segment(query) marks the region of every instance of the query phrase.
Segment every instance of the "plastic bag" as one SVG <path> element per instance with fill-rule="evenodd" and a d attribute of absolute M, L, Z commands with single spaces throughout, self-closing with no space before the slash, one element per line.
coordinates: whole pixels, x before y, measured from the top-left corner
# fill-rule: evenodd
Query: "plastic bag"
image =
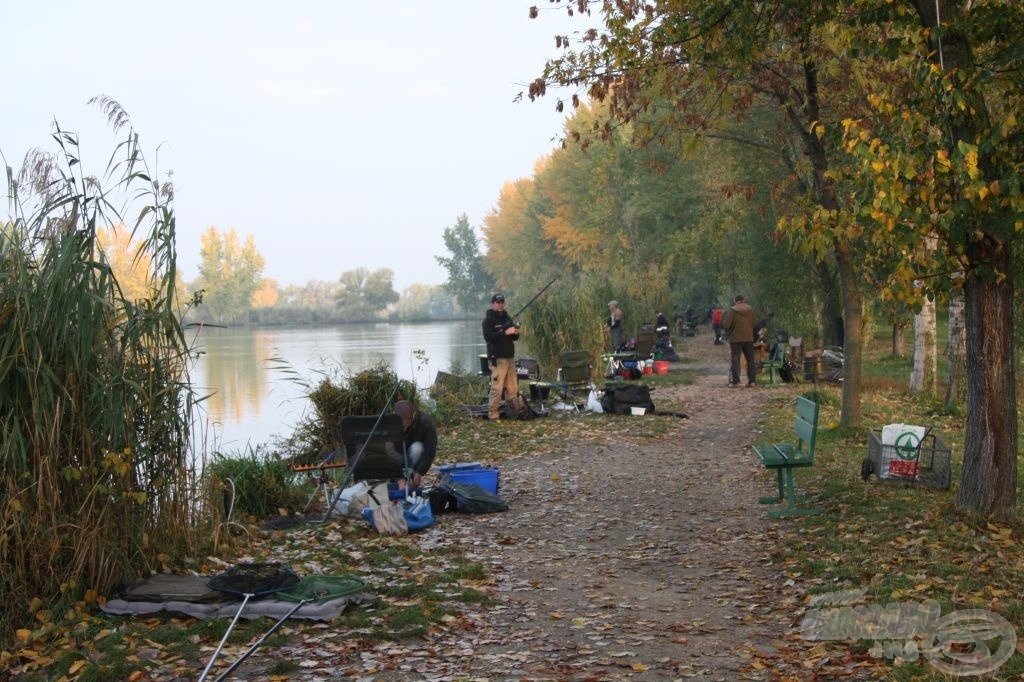
<path fill-rule="evenodd" d="M 407 527 L 410 532 L 424 529 L 433 526 L 435 521 L 429 499 L 420 497 L 413 500 L 408 500 L 403 503 L 403 513 Z"/>
<path fill-rule="evenodd" d="M 592 389 L 589 393 L 586 408 L 588 410 L 597 413 L 603 413 L 603 409 L 601 403 L 598 399 L 596 390 Z"/>

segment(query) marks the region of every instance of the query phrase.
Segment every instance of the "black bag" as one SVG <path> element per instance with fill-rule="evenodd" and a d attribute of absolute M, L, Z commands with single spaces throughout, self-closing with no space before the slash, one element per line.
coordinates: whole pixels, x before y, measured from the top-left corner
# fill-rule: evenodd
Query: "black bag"
<path fill-rule="evenodd" d="M 520 394 L 515 397 L 505 401 L 502 407 L 502 417 L 506 419 L 528 420 L 536 418 L 538 416 L 534 411 L 524 396 Z"/>
<path fill-rule="evenodd" d="M 452 495 L 451 490 L 443 486 L 439 486 L 430 489 L 426 492 L 430 505 L 432 513 L 436 515 L 442 513 L 455 512 L 457 507 L 457 499 Z"/>
<path fill-rule="evenodd" d="M 620 414 L 631 414 L 631 407 L 643 407 L 649 413 L 655 413 L 655 406 L 650 396 L 650 387 L 642 385 L 606 386 L 602 402 L 602 408 L 605 413 Z"/>

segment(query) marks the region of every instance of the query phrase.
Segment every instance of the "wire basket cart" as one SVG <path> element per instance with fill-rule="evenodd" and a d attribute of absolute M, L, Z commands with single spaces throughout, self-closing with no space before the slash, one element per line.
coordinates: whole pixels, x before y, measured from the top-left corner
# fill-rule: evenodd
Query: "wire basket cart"
<path fill-rule="evenodd" d="M 919 440 L 912 439 L 905 441 L 897 440 L 896 444 L 883 444 L 880 430 L 870 430 L 867 458 L 862 465 L 862 477 L 866 480 L 873 473 L 880 482 L 922 485 L 935 488 L 948 489 L 951 483 L 951 448 L 940 437 L 929 428 Z"/>

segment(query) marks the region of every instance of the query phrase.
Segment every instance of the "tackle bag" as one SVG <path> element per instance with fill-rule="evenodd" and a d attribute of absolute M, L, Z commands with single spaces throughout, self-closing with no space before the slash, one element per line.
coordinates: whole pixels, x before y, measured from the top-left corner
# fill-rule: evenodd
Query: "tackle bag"
<path fill-rule="evenodd" d="M 508 511 L 508 505 L 506 501 L 496 494 L 490 492 L 476 483 L 464 483 L 452 481 L 449 477 L 445 476 L 441 483 L 436 488 L 446 490 L 455 499 L 458 510 L 469 513 L 487 513 Z"/>
<path fill-rule="evenodd" d="M 512 398 L 505 400 L 501 409 L 501 416 L 506 419 L 527 420 L 533 419 L 538 416 L 521 393 L 520 394 Z"/>
<path fill-rule="evenodd" d="M 620 414 L 631 414 L 631 407 L 643 407 L 649 414 L 655 412 L 655 406 L 650 396 L 650 387 L 642 385 L 627 385 L 616 386 L 606 385 L 601 404 L 605 413 Z"/>

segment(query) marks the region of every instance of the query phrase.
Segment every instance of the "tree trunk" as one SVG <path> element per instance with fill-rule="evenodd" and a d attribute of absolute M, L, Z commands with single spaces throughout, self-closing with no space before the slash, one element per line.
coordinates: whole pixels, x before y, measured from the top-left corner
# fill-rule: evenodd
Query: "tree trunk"
<path fill-rule="evenodd" d="M 915 316 L 915 338 L 914 365 L 910 378 L 909 387 L 910 393 L 936 392 L 936 317 L 934 301 L 926 299 L 920 313 Z"/>
<path fill-rule="evenodd" d="M 975 512 L 997 520 L 1007 521 L 1013 517 L 1016 502 L 1017 456 L 1017 422 L 1015 388 L 1015 353 L 1012 315 L 1013 285 L 1009 277 L 1000 282 L 981 274 L 970 273 L 965 288 L 965 317 L 967 352 L 967 412 L 965 432 L 963 470 L 956 504 L 958 510 Z M 970 262 L 986 264 L 999 272 L 1011 272 L 1010 240 L 1001 243 L 990 237 L 972 244 L 969 250 Z"/>
<path fill-rule="evenodd" d="M 944 404 L 947 409 L 965 405 L 966 399 L 966 336 L 964 302 L 963 292 L 958 289 L 952 292 L 949 307 L 949 315 L 948 334 L 946 354 L 948 366 Z"/>
<path fill-rule="evenodd" d="M 905 336 L 906 324 L 903 320 L 893 323 L 892 328 L 892 334 L 891 355 L 895 358 L 903 358 L 905 351 Z"/>
<path fill-rule="evenodd" d="M 841 345 L 837 338 L 836 331 L 836 319 L 842 319 L 842 300 L 834 271 L 826 262 L 822 261 L 817 264 L 815 269 L 819 280 L 820 306 L 818 310 L 818 335 L 821 345 Z"/>
<path fill-rule="evenodd" d="M 862 314 L 862 301 L 853 262 L 853 253 L 847 245 L 837 244 L 836 255 L 842 294 L 845 324 L 844 343 L 843 349 L 844 355 L 841 416 L 840 425 L 848 427 L 860 426 L 861 421 L 861 367 L 863 343 Z"/>

